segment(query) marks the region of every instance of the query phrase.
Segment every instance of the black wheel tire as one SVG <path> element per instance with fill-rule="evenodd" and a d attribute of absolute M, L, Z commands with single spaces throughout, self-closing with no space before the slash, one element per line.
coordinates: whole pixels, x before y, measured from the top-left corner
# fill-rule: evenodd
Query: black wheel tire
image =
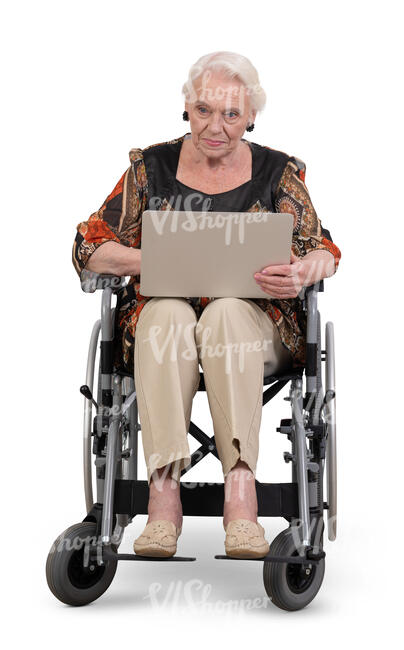
<path fill-rule="evenodd" d="M 320 589 L 323 580 L 325 569 L 325 561 L 323 558 L 318 564 L 312 563 L 310 576 L 305 575 L 302 565 L 270 562 L 264 562 L 263 573 L 264 584 L 267 595 L 276 606 L 284 610 L 293 611 L 302 609 L 312 601 Z M 270 546 L 270 554 L 276 556 L 294 556 L 298 554 L 291 527 L 278 534 Z"/>
<path fill-rule="evenodd" d="M 113 579 L 117 568 L 117 561 L 110 560 L 103 565 L 99 565 L 94 562 L 85 567 L 83 562 L 85 547 L 92 543 L 92 537 L 95 542 L 96 528 L 96 522 L 84 522 L 74 525 L 63 532 L 55 541 L 48 555 L 46 565 L 46 577 L 48 585 L 54 596 L 67 605 L 78 606 L 89 604 L 98 598 L 107 590 Z"/>

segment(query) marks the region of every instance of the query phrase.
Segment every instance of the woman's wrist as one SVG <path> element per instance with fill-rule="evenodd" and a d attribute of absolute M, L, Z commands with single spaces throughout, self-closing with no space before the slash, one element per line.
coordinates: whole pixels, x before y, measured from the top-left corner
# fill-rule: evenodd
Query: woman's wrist
<path fill-rule="evenodd" d="M 322 249 L 320 250 L 313 250 L 306 254 L 301 260 L 303 267 L 303 271 L 304 279 L 303 286 L 309 286 L 325 278 L 332 276 L 335 272 L 335 260 L 333 255 L 327 250 Z"/>

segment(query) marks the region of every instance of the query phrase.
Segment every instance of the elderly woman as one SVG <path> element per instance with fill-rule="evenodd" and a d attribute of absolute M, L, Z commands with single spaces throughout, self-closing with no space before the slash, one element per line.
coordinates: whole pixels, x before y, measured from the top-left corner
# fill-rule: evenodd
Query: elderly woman
<path fill-rule="evenodd" d="M 300 289 L 335 273 L 341 254 L 315 213 L 305 183 L 305 163 L 285 153 L 244 139 L 243 134 L 253 129 L 256 116 L 266 103 L 256 69 L 246 57 L 230 52 L 217 52 L 201 57 L 190 69 L 188 81 L 184 84 L 185 108 L 182 118 L 190 123 L 190 133 L 169 141 L 129 151 L 131 163 L 100 209 L 78 225 L 73 250 L 73 263 L 79 275 L 83 269 L 132 277 L 117 298 L 115 366 L 134 373 L 149 488 L 148 522 L 142 534 L 134 541 L 134 552 L 144 555 L 174 556 L 183 524 L 179 482 L 181 470 L 190 463 L 188 434 L 193 398 L 197 391 L 201 363 L 214 429 L 215 441 L 224 476 L 224 521 L 226 554 L 236 557 L 264 557 L 270 549 L 262 526 L 258 523 L 255 478 L 259 442 L 264 364 L 267 374 L 302 366 L 305 361 L 305 314 L 298 296 Z M 142 213 L 148 208 L 165 210 L 289 212 L 295 217 L 290 264 L 267 267 L 253 275 L 263 294 L 261 299 L 148 297 L 140 294 Z M 257 341 L 263 345 L 247 345 L 242 366 L 234 359 L 229 369 L 228 356 L 216 351 L 226 346 Z M 207 337 L 214 353 L 205 353 Z M 156 354 L 156 343 L 163 355 Z"/>

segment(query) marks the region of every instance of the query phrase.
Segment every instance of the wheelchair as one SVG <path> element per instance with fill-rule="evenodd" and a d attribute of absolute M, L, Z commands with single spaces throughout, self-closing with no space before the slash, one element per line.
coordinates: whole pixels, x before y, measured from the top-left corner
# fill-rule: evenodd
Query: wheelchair
<path fill-rule="evenodd" d="M 102 289 L 101 318 L 93 325 L 88 352 L 86 383 L 79 388 L 84 397 L 83 465 L 86 515 L 82 521 L 66 529 L 53 543 L 46 561 L 47 584 L 55 597 L 65 604 L 76 606 L 89 604 L 105 593 L 114 578 L 118 561 L 189 562 L 197 558 L 176 556 L 165 558 L 118 553 L 124 531 L 137 514 L 147 514 L 149 489 L 147 480 L 138 480 L 138 433 L 141 428 L 138 416 L 134 376 L 116 368 L 113 359 L 115 309 L 112 305 L 112 296 L 125 286 L 126 278 L 83 270 L 81 277 L 81 287 L 87 294 Z M 288 611 L 300 610 L 311 602 L 320 589 L 325 572 L 324 529 L 324 511 L 326 511 L 328 540 L 335 541 L 337 525 L 336 402 L 334 332 L 333 322 L 327 322 L 325 328 L 325 349 L 322 349 L 320 314 L 317 307 L 318 292 L 324 291 L 323 280 L 301 290 L 300 296 L 307 319 L 305 367 L 274 375 L 267 375 L 264 365 L 263 405 L 273 398 L 290 382 L 289 393 L 284 399 L 290 402 L 291 418 L 282 419 L 276 430 L 290 441 L 290 451 L 284 451 L 284 461 L 291 464 L 291 483 L 264 483 L 256 480 L 258 517 L 283 517 L 289 525 L 272 541 L 268 555 L 263 558 L 232 558 L 226 555 L 214 555 L 218 561 L 262 561 L 264 587 L 273 605 Z M 184 516 L 223 516 L 224 483 L 185 482 L 181 480 L 180 492 Z M 182 470 L 181 476 L 209 454 L 219 458 L 214 440 L 190 420 L 189 434 L 201 445 L 192 455 L 189 465 Z M 95 382 L 95 358 L 101 332 L 98 372 Z M 95 467 L 96 502 L 93 496 L 93 463 Z M 205 391 L 203 371 L 197 391 Z M 93 398 L 96 385 L 97 401 Z M 326 501 L 323 493 L 326 486 Z"/>

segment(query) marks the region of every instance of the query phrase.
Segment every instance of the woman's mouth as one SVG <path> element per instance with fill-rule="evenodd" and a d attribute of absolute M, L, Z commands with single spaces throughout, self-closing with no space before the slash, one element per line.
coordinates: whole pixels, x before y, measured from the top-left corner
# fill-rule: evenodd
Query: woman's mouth
<path fill-rule="evenodd" d="M 206 139 L 206 138 L 204 139 L 207 144 L 207 145 L 212 146 L 218 146 L 223 143 L 222 141 Z"/>

